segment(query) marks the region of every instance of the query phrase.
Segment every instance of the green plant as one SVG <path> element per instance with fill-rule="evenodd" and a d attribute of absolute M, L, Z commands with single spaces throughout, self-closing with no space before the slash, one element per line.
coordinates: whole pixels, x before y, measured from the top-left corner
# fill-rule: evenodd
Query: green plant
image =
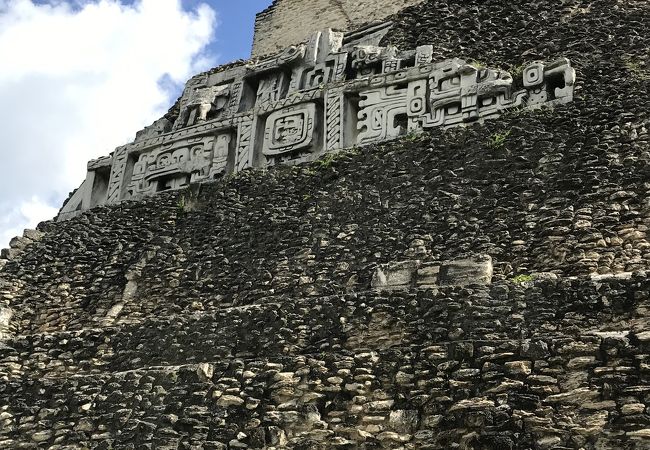
<path fill-rule="evenodd" d="M 351 156 L 358 155 L 360 155 L 362 152 L 361 148 L 356 146 L 343 150 L 342 152 Z"/>
<path fill-rule="evenodd" d="M 483 61 L 477 60 L 470 60 L 469 63 L 477 69 L 483 69 L 487 68 L 487 66 Z"/>
<path fill-rule="evenodd" d="M 329 168 L 332 164 L 334 162 L 341 157 L 343 152 L 333 152 L 326 154 L 322 157 L 315 161 L 315 164 L 318 169 L 324 169 Z"/>
<path fill-rule="evenodd" d="M 513 277 L 511 280 L 513 283 L 520 284 L 526 283 L 534 281 L 534 277 L 531 275 L 523 274 Z"/>
<path fill-rule="evenodd" d="M 182 213 L 186 212 L 187 203 L 186 201 L 185 194 L 183 194 L 178 198 L 177 203 L 177 207 L 180 213 Z"/>
<path fill-rule="evenodd" d="M 506 131 L 492 134 L 489 139 L 488 143 L 488 147 L 494 149 L 498 149 L 503 147 L 507 139 L 511 133 L 511 129 Z"/>
<path fill-rule="evenodd" d="M 411 130 L 405 135 L 404 139 L 410 142 L 417 140 L 421 133 L 420 133 L 416 130 Z"/>
<path fill-rule="evenodd" d="M 513 66 L 508 70 L 514 80 L 522 76 L 525 66 L 525 64 L 521 64 Z"/>
<path fill-rule="evenodd" d="M 198 202 L 198 192 L 193 190 L 191 186 L 190 188 L 181 193 L 176 202 L 176 206 L 178 211 L 179 217 L 187 213 L 196 209 Z"/>
<path fill-rule="evenodd" d="M 638 60 L 634 59 L 630 57 L 623 57 L 623 63 L 624 67 L 636 78 L 643 81 L 650 80 L 650 69 L 646 66 L 648 65 Z"/>
<path fill-rule="evenodd" d="M 330 166 L 335 161 L 339 158 L 339 155 L 335 153 L 330 153 L 326 155 L 325 156 L 325 157 L 320 159 L 319 162 L 320 167 L 326 168 Z"/>
<path fill-rule="evenodd" d="M 357 147 L 353 147 L 351 148 L 327 153 L 311 163 L 302 170 L 308 175 L 314 175 L 320 170 L 329 168 L 334 162 L 345 158 L 350 157 L 361 154 L 361 149 Z"/>

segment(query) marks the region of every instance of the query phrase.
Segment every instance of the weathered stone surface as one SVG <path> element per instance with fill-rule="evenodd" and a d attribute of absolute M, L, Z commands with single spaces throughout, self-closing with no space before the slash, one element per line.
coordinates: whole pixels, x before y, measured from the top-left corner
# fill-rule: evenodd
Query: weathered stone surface
<path fill-rule="evenodd" d="M 552 448 L 595 450 L 648 448 L 650 248 L 648 238 L 648 81 L 644 78 L 648 3 L 591 1 L 588 8 L 573 0 L 552 8 L 541 2 L 425 2 L 396 16 L 383 44 L 366 42 L 352 60 L 356 69 L 370 74 L 377 54 L 395 67 L 393 45 L 414 50 L 412 61 L 445 60 L 462 53 L 477 61 L 494 61 L 514 74 L 538 59 L 571 58 L 578 71 L 574 104 L 556 105 L 554 110 L 520 111 L 502 115 L 500 120 L 453 130 L 438 130 L 328 156 L 312 164 L 242 172 L 238 176 L 117 206 L 99 207 L 68 221 L 38 226 L 43 238 L 32 240 L 0 270 L 0 309 L 6 320 L 0 345 L 0 448 L 423 448 L 519 449 Z M 491 284 L 441 285 L 442 264 L 488 254 L 492 258 Z M 420 261 L 407 289 L 372 289 L 373 270 L 390 261 Z M 201 123 L 200 102 L 187 112 L 197 128 L 232 111 L 231 103 L 215 97 L 215 109 Z M 282 75 L 256 71 L 260 98 L 273 103 Z M 180 115 L 180 102 L 169 123 L 160 123 L 139 138 L 138 144 L 163 136 Z M 125 155 L 98 160 L 89 165 L 91 171 L 105 171 Z M 296 110 L 276 120 L 284 128 L 302 114 Z M 375 99 L 388 91 L 363 97 L 380 117 Z M 316 59 L 325 76 L 330 59 Z M 247 134 L 234 137 L 228 145 L 237 145 Z M 149 164 L 143 177 L 157 176 Z M 390 100 L 404 95 L 398 85 Z"/>
<path fill-rule="evenodd" d="M 393 262 L 379 266 L 374 272 L 371 283 L 372 287 L 378 289 L 407 289 L 417 287 L 421 288 L 425 287 L 432 288 L 439 286 L 487 285 L 491 283 L 493 271 L 492 260 L 488 255 L 478 255 L 471 259 L 445 261 L 441 264 L 427 263 L 417 260 Z"/>
<path fill-rule="evenodd" d="M 373 276 L 371 284 L 373 288 L 407 288 L 414 284 L 420 261 L 403 261 L 401 262 L 389 263 L 388 265 L 377 268 Z"/>
<path fill-rule="evenodd" d="M 460 286 L 476 284 L 490 284 L 492 279 L 493 272 L 492 259 L 486 255 L 478 256 L 472 259 L 451 261 L 443 263 L 440 270 L 440 285 L 455 285 Z"/>

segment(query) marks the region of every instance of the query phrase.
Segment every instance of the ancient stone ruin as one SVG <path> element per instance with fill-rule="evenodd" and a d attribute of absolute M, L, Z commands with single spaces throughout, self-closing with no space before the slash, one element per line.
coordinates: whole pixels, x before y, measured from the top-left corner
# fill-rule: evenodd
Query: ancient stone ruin
<path fill-rule="evenodd" d="M 173 119 L 165 117 L 139 133 L 134 143 L 118 148 L 111 156 L 89 162 L 86 181 L 62 209 L 60 219 L 68 218 L 92 207 L 155 194 L 163 191 L 185 188 L 191 184 L 215 179 L 253 167 L 262 168 L 279 164 L 293 164 L 313 160 L 325 153 L 359 145 L 380 142 L 435 127 L 450 127 L 497 117 L 510 109 L 538 107 L 570 102 L 573 98 L 575 72 L 565 57 L 549 63 L 533 62 L 522 67 L 518 90 L 514 89 L 512 76 L 508 72 L 478 67 L 457 58 L 433 62 L 433 45 L 424 45 L 410 51 L 400 51 L 394 46 L 379 47 L 379 40 L 391 29 L 388 23 L 346 34 L 329 30 L 314 33 L 308 42 L 291 46 L 272 57 L 198 75 L 188 82 L 178 105 L 179 113 Z"/>
<path fill-rule="evenodd" d="M 650 6 L 647 2 L 610 0 L 541 2 L 496 0 L 338 1 L 278 0 L 258 17 L 252 57 L 193 77 L 168 113 L 111 155 L 89 162 L 87 178 L 66 202 L 57 218 L 26 232 L 0 254 L 0 448 L 15 449 L 575 449 L 650 449 L 650 136 L 650 36 Z"/>

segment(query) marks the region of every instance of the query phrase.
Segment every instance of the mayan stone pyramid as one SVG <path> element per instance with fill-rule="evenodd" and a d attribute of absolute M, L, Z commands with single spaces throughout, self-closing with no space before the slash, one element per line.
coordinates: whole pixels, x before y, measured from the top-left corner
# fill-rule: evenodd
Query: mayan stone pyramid
<path fill-rule="evenodd" d="M 89 162 L 87 177 L 62 206 L 59 216 L 14 239 L 0 258 L 0 449 L 405 449 L 520 450 L 529 449 L 650 449 L 650 2 L 639 0 L 489 0 L 277 0 L 257 17 L 252 57 L 193 76 L 170 111 L 113 153 Z"/>

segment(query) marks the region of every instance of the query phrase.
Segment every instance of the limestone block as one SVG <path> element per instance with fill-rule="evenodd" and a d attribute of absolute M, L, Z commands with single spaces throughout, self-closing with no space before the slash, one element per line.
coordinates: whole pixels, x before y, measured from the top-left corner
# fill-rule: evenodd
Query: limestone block
<path fill-rule="evenodd" d="M 508 373 L 515 375 L 529 375 L 532 370 L 532 363 L 529 361 L 513 361 L 511 362 L 506 362 L 504 365 Z"/>
<path fill-rule="evenodd" d="M 416 260 L 417 261 L 404 261 L 391 263 L 381 266 L 376 269 L 371 282 L 371 286 L 374 288 L 389 289 L 397 289 L 410 287 L 414 281 L 420 262 Z"/>
<path fill-rule="evenodd" d="M 236 406 L 240 406 L 244 404 L 245 402 L 243 399 L 237 396 L 229 395 L 222 395 L 217 402 L 218 405 L 224 407 Z"/>
<path fill-rule="evenodd" d="M 6 248 L 8 249 L 4 249 L 0 250 L 0 258 L 7 260 L 9 260 L 13 259 L 21 253 L 21 249 L 10 248 Z"/>
<path fill-rule="evenodd" d="M 466 400 L 462 400 L 451 406 L 449 412 L 480 409 L 491 408 L 495 406 L 494 401 L 484 397 L 482 398 L 475 398 Z"/>
<path fill-rule="evenodd" d="M 44 442 L 50 440 L 53 436 L 53 435 L 52 431 L 41 431 L 37 432 L 32 435 L 32 439 L 36 442 Z"/>
<path fill-rule="evenodd" d="M 37 230 L 31 229 L 25 229 L 23 234 L 23 238 L 24 237 L 33 241 L 38 241 L 46 234 L 42 232 Z"/>
<path fill-rule="evenodd" d="M 15 249 L 19 250 L 23 250 L 26 247 L 33 242 L 32 240 L 24 237 L 17 236 L 15 237 L 9 241 L 9 247 Z"/>
<path fill-rule="evenodd" d="M 23 249 L 28 245 L 33 242 L 31 239 L 23 237 L 15 237 L 10 240 L 9 244 L 10 248 L 15 249 L 21 250 Z"/>
<path fill-rule="evenodd" d="M 408 434 L 413 433 L 417 426 L 419 415 L 418 411 L 414 410 L 396 410 L 390 412 L 388 424 L 391 430 L 399 433 Z"/>
<path fill-rule="evenodd" d="M 431 287 L 438 285 L 440 269 L 440 265 L 427 265 L 418 269 L 417 274 L 417 285 L 422 288 Z"/>
<path fill-rule="evenodd" d="M 621 413 L 624 415 L 634 415 L 643 414 L 645 410 L 645 405 L 640 403 L 634 403 L 632 404 L 627 404 L 622 406 L 621 409 Z"/>
<path fill-rule="evenodd" d="M 646 440 L 650 441 L 650 428 L 645 428 L 647 429 L 643 429 L 635 431 L 631 431 L 626 433 L 629 438 L 636 440 Z"/>
<path fill-rule="evenodd" d="M 570 405 L 576 405 L 595 400 L 600 396 L 598 391 L 588 388 L 580 388 L 567 392 L 549 396 L 543 401 L 546 403 Z"/>
<path fill-rule="evenodd" d="M 646 331 L 642 332 L 636 333 L 636 338 L 640 341 L 644 343 L 650 342 L 650 331 Z"/>
<path fill-rule="evenodd" d="M 529 358 L 536 359 L 541 359 L 546 358 L 549 354 L 548 344 L 541 340 L 533 340 L 531 341 L 524 341 L 522 344 L 522 355 Z"/>
<path fill-rule="evenodd" d="M 443 263 L 440 270 L 440 285 L 450 285 L 461 286 L 475 284 L 491 284 L 493 271 L 492 258 L 486 255 L 482 255 L 469 259 L 451 261 Z"/>
<path fill-rule="evenodd" d="M 196 372 L 198 376 L 200 381 L 205 383 L 212 381 L 212 377 L 214 373 L 214 365 L 206 363 L 202 363 L 197 366 Z"/>
<path fill-rule="evenodd" d="M 406 289 L 414 287 L 427 288 L 438 286 L 462 286 L 474 284 L 490 284 L 492 276 L 492 259 L 486 255 L 480 255 L 470 259 L 447 261 L 440 264 L 423 263 L 419 260 L 411 260 L 395 262 L 379 266 L 375 271 L 370 286 L 377 289 Z"/>
<path fill-rule="evenodd" d="M 8 307 L 0 307 L 0 341 L 9 336 L 11 320 L 13 316 L 13 310 Z"/>

